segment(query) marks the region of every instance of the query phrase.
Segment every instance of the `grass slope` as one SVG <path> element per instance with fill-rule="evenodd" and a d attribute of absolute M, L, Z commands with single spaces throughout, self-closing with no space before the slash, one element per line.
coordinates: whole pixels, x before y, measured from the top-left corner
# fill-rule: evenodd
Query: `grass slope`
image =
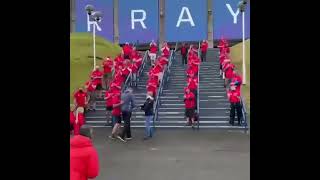
<path fill-rule="evenodd" d="M 70 94 L 70 104 L 72 101 L 72 94 L 77 87 L 83 86 L 85 82 L 89 79 L 89 75 L 93 68 L 93 41 L 91 33 L 71 33 L 70 36 Z M 96 35 L 96 55 L 97 65 L 100 65 L 102 61 L 100 58 L 105 58 L 103 57 L 109 56 L 113 58 L 121 52 L 121 48 L 117 45 L 115 45 Z"/>
<path fill-rule="evenodd" d="M 250 114 L 250 39 L 249 39 L 245 41 L 245 45 L 246 71 L 246 85 L 243 85 L 242 89 L 242 93 L 245 99 L 246 107 L 249 114 Z M 237 69 L 242 76 L 242 42 L 231 47 L 231 59 L 237 68 Z"/>

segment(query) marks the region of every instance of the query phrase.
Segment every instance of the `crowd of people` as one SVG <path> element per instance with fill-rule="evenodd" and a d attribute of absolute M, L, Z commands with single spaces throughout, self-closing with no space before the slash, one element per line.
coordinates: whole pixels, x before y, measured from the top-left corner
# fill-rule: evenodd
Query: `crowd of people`
<path fill-rule="evenodd" d="M 235 117 L 236 112 L 237 114 L 237 118 L 239 127 L 241 125 L 242 117 L 241 91 L 242 79 L 242 78 L 237 72 L 235 66 L 232 62 L 230 56 L 230 50 L 228 41 L 226 39 L 222 38 L 219 43 L 218 46 L 220 54 L 219 56 L 220 68 L 220 77 L 221 75 L 224 80 L 225 78 L 224 87 L 227 88 L 227 94 L 230 104 L 230 118 L 229 123 L 234 126 Z"/>
<path fill-rule="evenodd" d="M 132 88 L 122 89 L 126 79 L 130 75 L 133 83 L 137 81 L 137 74 L 142 65 L 142 58 L 139 52 L 131 45 L 127 42 L 122 48 L 122 52 L 113 60 L 109 57 L 105 58 L 102 63 L 102 71 L 98 65 L 91 73 L 89 80 L 85 83 L 84 88 L 80 87 L 74 94 L 74 103 L 70 107 L 70 131 L 73 136 L 70 142 L 70 180 L 94 178 L 99 174 L 99 162 L 97 152 L 93 145 L 91 140 L 93 136 L 92 132 L 92 128 L 85 125 L 85 111 L 96 111 L 96 99 L 104 99 L 106 104 L 106 114 L 107 124 L 112 126 L 112 133 L 109 138 L 114 139 L 116 138 L 124 142 L 128 140 L 132 139 L 130 123 L 132 113 L 135 108 L 140 108 L 145 114 L 145 140 L 152 138 L 153 134 L 152 124 L 154 116 L 154 108 L 156 100 L 162 81 L 164 72 L 168 66 L 170 54 L 170 46 L 164 42 L 157 57 L 158 48 L 156 43 L 152 41 L 149 47 L 149 56 L 151 67 L 148 73 L 148 80 L 146 86 L 147 93 L 145 102 L 141 106 L 136 104 Z M 187 125 L 194 127 L 197 117 L 197 104 L 198 88 L 199 84 L 198 80 L 200 63 L 206 61 L 206 55 L 208 47 L 208 42 L 204 40 L 199 48 L 194 45 L 189 46 L 183 43 L 180 49 L 182 57 L 182 64 L 187 66 L 186 70 L 187 80 L 184 97 L 185 109 L 185 114 Z M 225 79 L 224 85 L 227 89 L 227 95 L 231 105 L 230 116 L 230 124 L 234 126 L 235 116 L 237 112 L 238 125 L 241 125 L 242 115 L 241 92 L 242 78 L 237 72 L 235 66 L 231 61 L 229 44 L 226 39 L 221 39 L 219 43 L 220 76 Z M 124 123 L 124 129 L 120 131 L 122 120 Z M 199 59 L 198 48 L 202 51 Z M 105 94 L 103 98 L 103 90 L 105 90 Z"/>

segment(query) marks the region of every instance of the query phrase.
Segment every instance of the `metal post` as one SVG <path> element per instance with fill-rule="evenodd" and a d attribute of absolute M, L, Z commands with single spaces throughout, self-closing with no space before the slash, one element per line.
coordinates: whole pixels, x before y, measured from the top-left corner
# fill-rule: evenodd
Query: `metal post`
<path fill-rule="evenodd" d="M 113 26 L 114 30 L 114 42 L 115 44 L 119 44 L 119 19 L 118 14 L 119 10 L 118 6 L 119 7 L 118 1 L 120 0 L 113 0 L 114 7 L 113 8 L 113 16 L 114 16 L 113 20 L 114 28 Z"/>
<path fill-rule="evenodd" d="M 96 25 L 94 23 L 93 28 L 93 47 L 94 61 L 94 65 L 93 69 L 95 69 L 96 65 L 96 53 L 95 38 L 95 29 Z"/>
<path fill-rule="evenodd" d="M 242 49 L 243 53 L 242 51 L 243 55 L 243 62 L 242 66 L 243 70 L 242 68 L 243 72 L 243 83 L 245 86 L 246 82 L 246 71 L 245 56 L 245 13 L 243 10 L 242 15 L 242 35 L 243 47 Z"/>

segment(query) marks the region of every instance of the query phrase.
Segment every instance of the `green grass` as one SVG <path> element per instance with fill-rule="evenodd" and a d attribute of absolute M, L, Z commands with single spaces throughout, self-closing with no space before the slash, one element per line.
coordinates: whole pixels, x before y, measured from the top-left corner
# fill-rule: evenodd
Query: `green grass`
<path fill-rule="evenodd" d="M 73 91 L 81 86 L 84 86 L 84 83 L 89 79 L 89 75 L 93 68 L 93 41 L 91 33 L 71 33 L 70 36 L 70 94 L 70 104 L 73 100 L 72 95 Z M 102 38 L 103 37 L 96 36 L 96 55 L 97 65 L 101 65 L 102 60 L 99 58 L 103 58 L 109 56 L 113 58 L 122 51 L 119 46 L 109 42 Z"/>
<path fill-rule="evenodd" d="M 242 93 L 244 97 L 248 114 L 250 114 L 250 39 L 249 39 L 245 41 L 245 45 L 246 71 L 246 85 L 243 85 L 242 88 Z M 234 64 L 241 75 L 242 75 L 242 42 L 231 47 L 231 59 Z"/>

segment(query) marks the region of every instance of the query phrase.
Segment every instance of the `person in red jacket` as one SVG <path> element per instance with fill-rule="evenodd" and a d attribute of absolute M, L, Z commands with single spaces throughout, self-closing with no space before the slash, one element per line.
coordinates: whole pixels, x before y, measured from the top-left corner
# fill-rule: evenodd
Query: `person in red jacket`
<path fill-rule="evenodd" d="M 187 56 L 188 48 L 187 44 L 183 43 L 180 49 L 180 51 L 182 58 L 182 65 L 186 65 L 187 63 Z"/>
<path fill-rule="evenodd" d="M 75 113 L 75 120 L 73 124 L 74 134 L 75 135 L 79 135 L 81 126 L 85 123 L 84 112 L 84 108 L 82 107 L 78 107 Z"/>
<path fill-rule="evenodd" d="M 186 126 L 192 125 L 192 127 L 194 127 L 195 113 L 195 104 L 196 106 L 195 99 L 195 95 L 191 92 L 189 88 L 185 88 L 184 100 L 185 104 L 185 114 L 187 122 Z M 190 121 L 191 118 L 191 123 Z"/>
<path fill-rule="evenodd" d="M 102 83 L 103 73 L 104 72 L 100 71 L 99 66 L 96 66 L 94 71 L 91 74 L 91 80 L 92 78 L 94 82 L 97 86 L 96 87 L 97 97 L 101 99 L 102 97 Z"/>
<path fill-rule="evenodd" d="M 229 86 L 230 83 L 233 76 L 233 72 L 235 67 L 235 65 L 231 63 L 227 63 L 225 67 L 225 71 L 224 69 L 225 75 L 225 85 L 224 85 L 225 87 Z"/>
<path fill-rule="evenodd" d="M 93 179 L 97 177 L 99 173 L 99 161 L 98 154 L 92 143 L 91 138 L 92 140 L 92 128 L 90 128 L 86 126 L 82 126 L 80 130 L 79 135 L 76 135 L 70 138 L 70 180 L 84 180 Z"/>
<path fill-rule="evenodd" d="M 109 83 L 111 79 L 112 72 L 113 66 L 113 60 L 109 57 L 107 57 L 102 63 L 102 64 L 104 71 L 103 80 L 103 84 L 102 84 L 104 88 L 104 89 L 108 89 L 109 87 Z"/>
<path fill-rule="evenodd" d="M 161 49 L 162 53 L 161 56 L 163 56 L 167 58 L 169 58 L 170 54 L 170 49 L 167 43 L 165 42 L 162 47 Z"/>
<path fill-rule="evenodd" d="M 150 63 L 151 65 L 155 63 L 156 58 L 158 49 L 157 45 L 154 41 L 153 39 L 152 42 L 151 41 L 149 51 Z"/>
<path fill-rule="evenodd" d="M 190 76 L 187 80 L 187 88 L 191 90 L 190 91 L 194 94 L 195 98 L 195 102 L 197 102 L 197 94 L 198 82 L 198 78 L 194 77 L 194 74 L 190 74 Z M 196 107 L 195 107 L 196 109 L 198 108 Z"/>
<path fill-rule="evenodd" d="M 87 91 L 87 95 L 88 107 L 87 105 L 88 110 L 92 110 L 95 111 L 96 107 L 96 91 L 95 93 L 96 86 L 97 86 L 95 81 L 90 80 L 85 83 L 86 93 Z"/>
<path fill-rule="evenodd" d="M 206 61 L 206 57 L 208 46 L 208 42 L 205 40 L 203 40 L 203 41 L 200 48 L 201 48 L 201 62 Z"/>
<path fill-rule="evenodd" d="M 236 91 L 240 92 L 239 93 L 241 92 L 242 78 L 236 71 L 235 69 L 233 72 L 233 76 L 231 80 L 230 86 L 233 85 L 236 87 Z"/>
<path fill-rule="evenodd" d="M 85 108 L 87 104 L 87 94 L 83 89 L 81 86 L 74 94 L 74 103 L 76 107 L 77 109 L 77 107 L 81 107 Z"/>
<path fill-rule="evenodd" d="M 109 137 L 109 138 L 114 139 L 118 136 L 118 132 L 120 128 L 121 124 L 121 93 L 114 93 L 112 99 L 113 108 L 112 111 L 112 118 L 113 126 L 112 133 Z"/>
<path fill-rule="evenodd" d="M 131 49 L 131 48 L 128 42 L 126 42 L 122 49 L 124 57 L 124 59 L 130 59 Z"/>
<path fill-rule="evenodd" d="M 235 111 L 237 111 L 238 123 L 238 125 L 241 125 L 242 111 L 242 107 L 240 101 L 241 96 L 240 92 L 236 91 L 236 88 L 233 84 L 231 87 L 230 85 L 230 90 L 227 91 L 227 95 L 230 102 L 230 108 L 231 106 L 230 115 L 230 119 L 229 123 L 232 125 L 234 125 L 235 113 Z"/>

